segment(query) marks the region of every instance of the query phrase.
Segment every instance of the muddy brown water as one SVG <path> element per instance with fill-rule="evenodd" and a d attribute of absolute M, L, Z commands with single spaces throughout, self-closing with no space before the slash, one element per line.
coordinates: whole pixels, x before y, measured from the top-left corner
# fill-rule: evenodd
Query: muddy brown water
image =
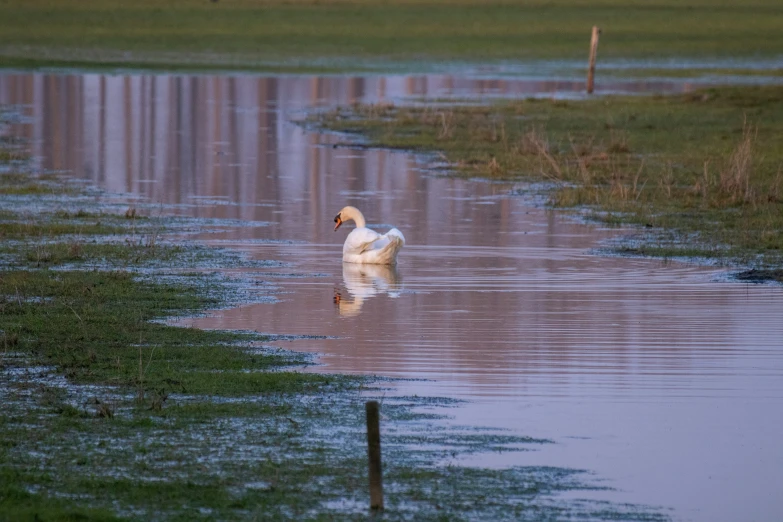
<path fill-rule="evenodd" d="M 783 520 L 783 288 L 728 282 L 722 270 L 674 262 L 600 257 L 593 250 L 624 231 L 606 229 L 537 207 L 528 198 L 514 194 L 525 187 L 445 178 L 426 170 L 427 160 L 402 153 L 332 147 L 335 137 L 314 135 L 289 122 L 309 108 L 361 101 L 483 96 L 578 96 L 582 81 L 494 80 L 440 76 L 346 78 L 168 75 L 26 74 L 0 74 L 0 103 L 22 104 L 30 123 L 14 130 L 26 134 L 39 167 L 66 171 L 111 191 L 127 193 L 146 211 L 217 219 L 217 230 L 197 236 L 207 243 L 242 250 L 253 258 L 278 262 L 245 274 L 261 292 L 273 291 L 277 302 L 247 305 L 179 323 L 206 328 L 249 329 L 287 337 L 269 344 L 321 354 L 318 370 L 403 377 L 388 394 L 451 396 L 468 402 L 448 411 L 454 425 L 496 427 L 557 442 L 531 452 L 477 455 L 465 462 L 482 466 L 551 465 L 588 469 L 611 491 L 579 492 L 577 496 L 658 505 L 679 521 Z M 340 257 L 346 230 L 332 232 L 334 214 L 347 203 L 363 209 L 371 227 L 398 226 L 408 240 L 396 268 L 342 265 Z M 678 92 L 691 87 L 675 82 L 639 82 L 615 84 L 608 90 Z"/>

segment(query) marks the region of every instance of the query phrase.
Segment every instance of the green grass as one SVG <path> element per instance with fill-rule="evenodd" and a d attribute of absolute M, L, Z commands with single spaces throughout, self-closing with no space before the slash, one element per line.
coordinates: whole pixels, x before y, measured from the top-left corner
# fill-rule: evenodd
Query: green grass
<path fill-rule="evenodd" d="M 546 182 L 551 187 L 550 200 L 555 207 L 588 209 L 593 217 L 614 224 L 630 223 L 674 233 L 648 236 L 649 246 L 686 256 L 694 252 L 734 262 L 763 266 L 780 264 L 783 257 L 783 144 L 778 137 L 783 133 L 783 88 L 779 87 L 711 89 L 673 97 L 615 97 L 578 101 L 529 100 L 497 103 L 493 105 L 408 108 L 389 106 L 353 106 L 314 117 L 318 124 L 333 130 L 353 132 L 367 136 L 373 145 L 427 152 L 441 151 L 459 175 Z"/>
<path fill-rule="evenodd" d="M 97 221 L 93 223 L 76 223 L 50 222 L 16 221 L 0 223 L 0 237 L 5 238 L 13 238 L 34 236 L 39 237 L 68 234 L 93 235 L 103 235 L 123 232 L 124 228 L 107 226 Z"/>
<path fill-rule="evenodd" d="M 117 0 L 56 1 L 52 0 L 0 0 L 0 66 L 79 65 L 250 68 L 272 70 L 381 68 L 390 62 L 486 61 L 491 60 L 585 59 L 593 23 L 603 27 L 600 58 L 654 58 L 688 57 L 696 59 L 777 57 L 783 53 L 780 29 L 783 25 L 783 5 L 776 0 L 752 0 L 740 3 L 727 0 L 595 0 L 536 0 L 521 2 L 506 0 L 367 0 L 225 0 L 217 2 L 202 0 L 137 1 Z"/>
<path fill-rule="evenodd" d="M 10 150 L 0 150 L 0 162 L 4 162 L 15 161 L 21 159 L 20 153 L 18 151 Z"/>
<path fill-rule="evenodd" d="M 112 384 L 216 395 L 236 396 L 250 393 L 293 392 L 331 380 L 319 375 L 264 371 L 272 366 L 290 363 L 286 358 L 253 354 L 235 343 L 252 341 L 254 336 L 171 327 L 150 321 L 175 313 L 197 312 L 218 303 L 205 298 L 193 287 L 136 281 L 128 272 L 85 271 L 11 270 L 0 275 L 0 327 L 3 343 L 35 356 L 38 360 L 55 366 L 74 383 Z M 145 371 L 139 374 L 139 357 L 145 360 Z"/>

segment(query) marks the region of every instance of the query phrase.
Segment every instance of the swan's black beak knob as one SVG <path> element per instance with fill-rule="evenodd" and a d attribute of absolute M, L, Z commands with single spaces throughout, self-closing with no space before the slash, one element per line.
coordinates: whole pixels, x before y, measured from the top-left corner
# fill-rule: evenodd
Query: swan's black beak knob
<path fill-rule="evenodd" d="M 339 213 L 334 219 L 334 221 L 336 224 L 334 228 L 334 232 L 335 231 L 341 226 L 342 222 L 340 215 Z"/>

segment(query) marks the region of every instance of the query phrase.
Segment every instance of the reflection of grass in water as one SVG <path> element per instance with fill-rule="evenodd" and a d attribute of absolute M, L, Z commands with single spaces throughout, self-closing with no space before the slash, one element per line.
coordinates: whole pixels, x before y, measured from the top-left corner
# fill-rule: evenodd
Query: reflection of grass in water
<path fill-rule="evenodd" d="M 666 241 L 668 249 L 694 249 L 740 261 L 779 264 L 783 250 L 783 141 L 783 87 L 713 89 L 672 97 L 622 97 L 577 101 L 528 100 L 481 106 L 458 106 L 442 108 L 400 108 L 389 105 L 356 106 L 317 116 L 319 123 L 331 129 L 366 134 L 375 145 L 420 151 L 441 151 L 460 175 L 547 182 L 552 186 L 551 203 L 556 206 L 593 209 L 593 215 L 611 224 L 631 223 L 680 232 L 673 241 Z"/>
<path fill-rule="evenodd" d="M 256 334 L 173 327 L 154 321 L 167 316 L 197 313 L 226 303 L 228 290 L 218 278 L 191 270 L 239 262 L 226 252 L 151 240 L 165 229 L 158 220 L 138 218 L 132 208 L 120 215 L 106 215 L 94 197 L 92 206 L 75 191 L 58 190 L 65 208 L 71 196 L 83 209 L 45 212 L 48 195 L 34 192 L 0 200 L 4 239 L 0 260 L 0 410 L 0 520 L 367 520 L 366 445 L 362 401 L 357 392 L 367 379 L 290 371 L 290 365 L 306 364 L 307 358 L 297 354 L 260 350 L 250 345 L 263 339 Z M 662 518 L 651 510 L 623 505 L 555 500 L 557 491 L 592 489 L 580 471 L 537 467 L 494 471 L 445 464 L 467 453 L 514 450 L 547 442 L 495 432 L 434 427 L 431 406 L 453 406 L 455 400 L 408 398 L 383 400 L 387 520 L 534 520 L 558 518 L 646 520 Z M 26 175 L 0 177 L 0 187 L 27 183 Z"/>
<path fill-rule="evenodd" d="M 377 65 L 377 58 L 396 60 L 446 59 L 469 60 L 506 59 L 586 59 L 591 24 L 604 27 L 600 50 L 601 57 L 670 57 L 778 56 L 781 51 L 779 30 L 783 23 L 783 8 L 778 0 L 753 0 L 742 2 L 695 0 L 679 3 L 666 0 L 604 0 L 593 2 L 570 0 L 515 2 L 507 0 L 401 0 L 395 1 L 323 0 L 317 2 L 276 0 L 237 0 L 213 2 L 199 0 L 157 1 L 88 0 L 75 2 L 9 0 L 0 4 L 0 46 L 6 65 L 109 63 L 113 65 L 163 62 L 170 66 L 202 63 L 225 67 L 252 66 L 265 62 L 279 68 L 290 58 L 305 59 L 299 67 L 356 68 L 364 57 L 368 66 Z M 330 65 L 329 58 L 344 58 Z"/>

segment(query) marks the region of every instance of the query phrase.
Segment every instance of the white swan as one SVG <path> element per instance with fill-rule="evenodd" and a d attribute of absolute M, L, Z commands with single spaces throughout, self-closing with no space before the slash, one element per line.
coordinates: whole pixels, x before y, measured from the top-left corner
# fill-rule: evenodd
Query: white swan
<path fill-rule="evenodd" d="M 405 239 L 402 233 L 395 228 L 382 235 L 366 227 L 365 218 L 359 210 L 351 206 L 345 206 L 337 215 L 334 220 L 336 224 L 334 230 L 338 229 L 342 223 L 352 220 L 356 223 L 356 228 L 350 232 L 345 241 L 343 248 L 343 261 L 348 263 L 371 264 L 395 264 L 397 255 L 400 250 L 405 243 Z"/>

